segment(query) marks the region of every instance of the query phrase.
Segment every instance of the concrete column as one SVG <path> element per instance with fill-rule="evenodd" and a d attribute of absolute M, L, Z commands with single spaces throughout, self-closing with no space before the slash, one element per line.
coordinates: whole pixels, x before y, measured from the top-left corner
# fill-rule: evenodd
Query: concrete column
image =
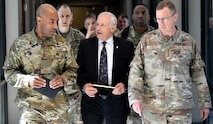
<path fill-rule="evenodd" d="M 6 24 L 6 45 L 7 51 L 8 51 L 10 47 L 13 42 L 20 34 L 18 34 L 22 31 L 19 29 L 23 29 L 21 27 L 21 12 L 20 14 L 21 2 L 23 1 L 19 0 L 5 0 L 5 6 Z M 17 89 L 13 87 L 8 84 L 7 83 L 8 87 L 8 122 L 10 124 L 17 124 L 19 119 L 19 116 L 18 107 L 14 105 L 14 101 L 17 90 Z"/>

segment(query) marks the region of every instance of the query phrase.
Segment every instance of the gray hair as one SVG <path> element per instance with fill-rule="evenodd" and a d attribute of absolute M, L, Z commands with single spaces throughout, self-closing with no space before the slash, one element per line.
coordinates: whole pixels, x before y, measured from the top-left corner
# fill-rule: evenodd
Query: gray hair
<path fill-rule="evenodd" d="M 111 16 L 110 26 L 111 24 L 111 26 L 116 25 L 117 25 L 117 19 L 115 15 L 113 13 L 105 11 L 106 12 L 101 12 L 98 16 L 98 17 L 102 15 L 107 15 Z"/>
<path fill-rule="evenodd" d="M 176 13 L 176 9 L 174 4 L 169 0 L 164 0 L 160 2 L 159 2 L 156 8 L 156 10 L 161 10 L 166 7 L 168 7 L 171 12 Z"/>

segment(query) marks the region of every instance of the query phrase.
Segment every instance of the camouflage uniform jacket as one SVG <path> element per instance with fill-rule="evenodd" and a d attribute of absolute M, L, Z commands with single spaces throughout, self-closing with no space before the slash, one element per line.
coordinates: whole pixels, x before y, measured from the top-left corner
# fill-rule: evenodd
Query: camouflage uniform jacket
<path fill-rule="evenodd" d="M 194 104 L 192 96 L 192 85 L 194 84 L 198 92 L 199 106 L 201 108 L 211 108 L 211 101 L 208 87 L 207 82 L 204 71 L 204 64 L 202 60 L 197 47 L 196 42 L 189 34 L 179 30 L 176 33 L 172 38 L 163 37 L 159 29 L 146 33 L 139 43 L 135 51 L 135 55 L 130 65 L 129 82 L 128 90 L 129 96 L 129 101 L 131 106 L 134 101 L 141 100 L 144 107 L 150 108 L 150 110 L 158 110 L 158 111 L 166 109 L 174 110 L 175 109 L 189 109 L 193 108 Z"/>
<path fill-rule="evenodd" d="M 64 38 L 58 35 L 54 35 L 52 38 L 48 38 L 42 41 L 43 40 L 39 38 L 35 35 L 34 28 L 32 31 L 19 37 L 15 41 L 12 45 L 7 56 L 3 67 L 5 74 L 5 80 L 13 86 L 18 88 L 17 96 L 16 99 L 16 103 L 21 107 L 27 107 L 39 109 L 46 109 L 67 107 L 68 103 L 66 95 L 64 90 L 59 91 L 55 99 L 51 99 L 43 95 L 29 87 L 28 83 L 30 76 L 35 75 L 42 75 L 50 79 L 57 75 L 60 75 L 64 78 L 65 86 L 69 84 L 73 84 L 76 77 L 76 73 L 78 66 L 76 62 L 73 54 L 71 51 L 70 46 Z"/>
<path fill-rule="evenodd" d="M 124 31 L 117 28 L 116 29 L 113 34 L 115 35 L 113 36 L 121 37 L 121 32 Z"/>
<path fill-rule="evenodd" d="M 145 34 L 148 32 L 149 32 L 155 29 L 154 27 L 150 26 L 148 26 L 148 28 L 145 32 L 141 33 L 137 33 L 134 28 L 132 24 L 129 28 L 128 37 L 127 35 L 127 40 L 131 41 L 132 42 L 133 42 L 135 48 L 136 48 L 140 40 L 143 36 Z"/>
<path fill-rule="evenodd" d="M 81 40 L 85 39 L 85 36 L 80 30 L 73 28 L 70 26 L 70 30 L 68 36 L 67 34 L 66 40 L 71 44 L 71 48 L 72 48 L 74 52 L 75 58 L 77 58 L 78 48 L 79 45 Z M 58 30 L 57 29 L 57 33 L 61 35 L 60 31 Z"/>

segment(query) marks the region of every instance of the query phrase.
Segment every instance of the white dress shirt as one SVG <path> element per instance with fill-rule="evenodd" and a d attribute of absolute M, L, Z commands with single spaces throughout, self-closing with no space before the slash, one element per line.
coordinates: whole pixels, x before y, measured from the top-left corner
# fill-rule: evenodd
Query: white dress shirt
<path fill-rule="evenodd" d="M 105 47 L 106 47 L 107 55 L 107 59 L 108 75 L 108 84 L 111 85 L 112 83 L 112 77 L 113 61 L 113 55 L 114 45 L 113 36 L 111 37 L 107 40 L 105 41 L 106 43 Z M 103 42 L 105 42 L 99 39 L 98 42 L 98 69 L 99 70 L 100 63 L 100 61 L 101 51 L 103 47 Z M 98 72 L 100 71 L 97 72 L 100 73 Z"/>

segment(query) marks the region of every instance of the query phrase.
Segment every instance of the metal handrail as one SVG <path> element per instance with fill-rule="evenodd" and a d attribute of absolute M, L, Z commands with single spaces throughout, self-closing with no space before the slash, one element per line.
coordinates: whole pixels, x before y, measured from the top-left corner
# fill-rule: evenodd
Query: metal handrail
<path fill-rule="evenodd" d="M 6 85 L 6 81 L 4 80 L 0 82 L 0 87 L 2 87 L 5 83 Z"/>

